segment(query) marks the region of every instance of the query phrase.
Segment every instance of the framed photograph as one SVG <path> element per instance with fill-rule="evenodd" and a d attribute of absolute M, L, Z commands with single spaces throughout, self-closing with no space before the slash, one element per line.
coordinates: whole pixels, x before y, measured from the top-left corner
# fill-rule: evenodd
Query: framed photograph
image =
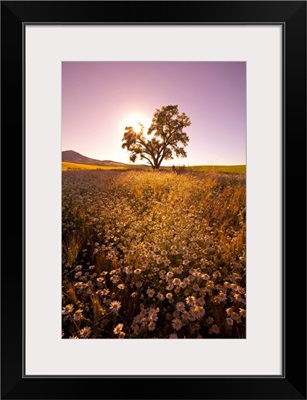
<path fill-rule="evenodd" d="M 1 395 L 3 399 L 140 399 L 306 399 L 306 1 L 291 1 L 107 2 L 103 1 L 27 2 L 1 1 L 2 166 L 2 218 Z"/>

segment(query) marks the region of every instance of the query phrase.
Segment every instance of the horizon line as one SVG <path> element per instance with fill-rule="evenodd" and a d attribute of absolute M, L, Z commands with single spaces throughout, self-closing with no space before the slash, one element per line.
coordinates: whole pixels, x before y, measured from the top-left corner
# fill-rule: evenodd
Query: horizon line
<path fill-rule="evenodd" d="M 132 163 L 120 161 L 110 160 L 112 159 L 107 159 L 101 160 L 103 159 L 98 159 L 86 156 L 74 150 L 70 149 L 68 150 L 62 150 L 62 154 L 64 152 L 71 151 L 75 153 L 77 153 L 84 157 L 89 158 L 95 161 L 104 162 L 108 161 L 118 163 L 120 164 L 141 166 L 151 167 L 152 166 L 142 163 Z M 237 164 L 239 163 L 231 164 L 186 164 L 182 163 L 182 165 L 176 165 L 174 166 L 180 167 L 184 166 L 187 167 L 208 166 L 247 166 L 246 161 L 245 163 Z M 171 165 L 164 165 L 164 167 L 171 167 Z M 75 162 L 73 161 L 61 161 L 64 162 Z M 79 162 L 81 165 L 82 163 Z"/>

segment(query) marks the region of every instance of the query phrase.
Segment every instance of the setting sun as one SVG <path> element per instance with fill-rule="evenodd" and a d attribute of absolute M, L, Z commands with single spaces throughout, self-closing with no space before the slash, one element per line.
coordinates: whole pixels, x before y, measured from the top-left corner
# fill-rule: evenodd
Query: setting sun
<path fill-rule="evenodd" d="M 147 116 L 143 114 L 139 114 L 135 113 L 136 114 L 131 114 L 127 116 L 123 119 L 123 124 L 122 122 L 123 129 L 130 126 L 133 127 L 137 133 L 140 129 L 140 123 L 145 126 L 144 127 L 144 133 L 146 134 L 149 127 L 150 127 L 151 123 L 151 119 Z"/>

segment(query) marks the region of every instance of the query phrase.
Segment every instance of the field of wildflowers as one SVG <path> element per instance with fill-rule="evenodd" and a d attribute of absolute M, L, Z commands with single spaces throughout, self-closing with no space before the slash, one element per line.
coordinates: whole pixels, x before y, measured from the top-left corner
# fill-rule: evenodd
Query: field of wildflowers
<path fill-rule="evenodd" d="M 63 171 L 62 179 L 62 338 L 245 338 L 246 298 L 245 262 L 246 240 L 246 190 L 245 175 L 229 174 L 214 172 L 177 174 L 173 172 L 123 171 Z"/>

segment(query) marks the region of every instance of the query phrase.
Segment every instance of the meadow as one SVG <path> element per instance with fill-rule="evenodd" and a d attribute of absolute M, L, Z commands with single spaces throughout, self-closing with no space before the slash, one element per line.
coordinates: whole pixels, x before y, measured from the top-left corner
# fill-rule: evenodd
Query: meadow
<path fill-rule="evenodd" d="M 109 164 L 104 165 L 88 164 L 72 162 L 62 162 L 62 171 L 73 170 L 102 170 L 106 171 L 113 170 L 149 170 L 152 168 L 142 165 L 130 164 L 116 165 L 112 164 L 108 165 Z M 219 172 L 239 174 L 246 174 L 246 165 L 217 166 L 206 166 L 202 165 L 200 166 L 183 166 L 177 167 L 177 172 L 214 172 L 212 171 Z M 173 171 L 172 167 L 162 167 L 161 170 L 168 171 Z"/>
<path fill-rule="evenodd" d="M 68 170 L 62 172 L 62 338 L 162 338 L 246 338 L 246 312 L 246 184 L 244 171 L 239 173 L 201 170 L 187 173 L 140 171 L 114 171 Z"/>
<path fill-rule="evenodd" d="M 187 171 L 194 172 L 212 172 L 214 171 L 219 172 L 229 173 L 240 174 L 246 174 L 246 165 L 233 165 L 229 166 L 190 166 L 186 167 Z"/>
<path fill-rule="evenodd" d="M 106 165 L 105 165 L 88 164 L 71 162 L 62 162 L 62 171 L 73 170 L 107 170 L 105 171 L 112 170 L 126 170 L 128 169 L 122 166 Z"/>

